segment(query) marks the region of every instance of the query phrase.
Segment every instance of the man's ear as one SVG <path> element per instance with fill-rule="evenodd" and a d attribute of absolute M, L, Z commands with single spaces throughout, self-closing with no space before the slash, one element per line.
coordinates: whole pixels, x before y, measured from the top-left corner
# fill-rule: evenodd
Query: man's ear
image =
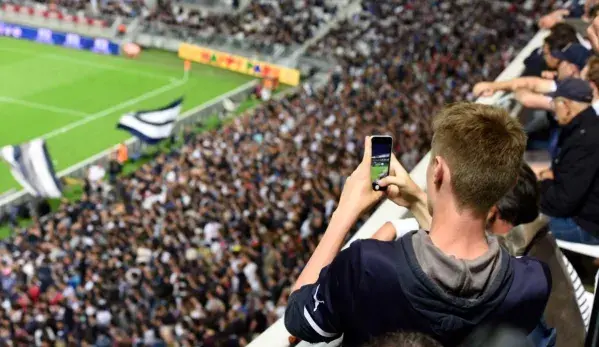
<path fill-rule="evenodd" d="M 487 218 L 487 223 L 490 224 L 494 222 L 499 216 L 499 212 L 496 205 L 493 205 L 488 213 Z"/>
<path fill-rule="evenodd" d="M 446 167 L 447 167 L 444 159 L 440 156 L 435 156 L 433 160 L 433 181 L 435 185 L 435 186 L 439 187 L 443 182 L 443 180 L 447 178 Z"/>

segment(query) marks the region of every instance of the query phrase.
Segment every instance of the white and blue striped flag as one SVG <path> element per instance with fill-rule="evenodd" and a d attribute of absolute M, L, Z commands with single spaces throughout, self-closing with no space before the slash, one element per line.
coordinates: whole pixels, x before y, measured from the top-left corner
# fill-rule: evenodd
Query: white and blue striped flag
<path fill-rule="evenodd" d="M 119 121 L 117 128 L 126 130 L 146 143 L 153 144 L 157 143 L 164 139 L 168 138 L 171 134 L 176 120 L 181 110 L 183 98 L 180 98 L 166 106 L 158 109 L 133 112 L 123 115 Z"/>
<path fill-rule="evenodd" d="M 10 145 L 2 148 L 1 153 L 4 160 L 10 165 L 12 175 L 23 187 L 26 191 L 35 196 L 51 198 L 59 198 L 62 194 L 62 187 L 59 180 L 56 175 L 51 158 L 47 150 L 44 139 L 36 139 L 20 145 Z"/>

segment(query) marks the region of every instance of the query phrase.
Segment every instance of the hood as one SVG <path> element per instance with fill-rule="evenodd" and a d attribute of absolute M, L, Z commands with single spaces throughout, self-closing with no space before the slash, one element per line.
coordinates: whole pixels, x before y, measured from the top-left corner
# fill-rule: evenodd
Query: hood
<path fill-rule="evenodd" d="M 513 280 L 511 268 L 511 259 L 507 251 L 500 247 L 496 256 L 496 268 L 488 273 L 489 277 L 487 283 L 480 288 L 480 279 L 472 278 L 481 274 L 480 269 L 466 269 L 454 274 L 455 280 L 451 280 L 446 274 L 441 282 L 430 277 L 419 263 L 418 258 L 414 250 L 414 236 L 421 231 L 402 236 L 400 244 L 404 251 L 399 253 L 404 257 L 403 261 L 409 264 L 400 274 L 403 293 L 409 300 L 413 308 L 429 321 L 432 329 L 438 336 L 447 336 L 449 332 L 468 332 L 476 326 L 490 314 L 498 309 L 507 295 Z M 481 291 L 474 294 L 472 287 L 477 283 Z M 452 282 L 456 284 L 457 288 L 447 288 Z M 419 246 L 419 251 L 423 250 Z"/>

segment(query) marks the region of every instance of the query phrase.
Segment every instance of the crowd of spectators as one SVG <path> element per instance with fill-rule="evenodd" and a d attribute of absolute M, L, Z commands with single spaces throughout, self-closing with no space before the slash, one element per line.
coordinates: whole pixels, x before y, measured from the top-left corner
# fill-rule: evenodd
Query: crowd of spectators
<path fill-rule="evenodd" d="M 117 1 L 111 1 L 105 0 L 103 1 L 99 1 L 97 5 L 98 8 L 94 11 L 100 12 L 104 16 L 108 16 L 113 17 L 118 15 L 127 18 L 125 17 L 150 16 L 150 11 L 143 0 Z"/>
<path fill-rule="evenodd" d="M 197 10 L 190 10 L 180 6 L 171 6 L 170 11 L 157 11 L 147 19 L 150 21 L 158 19 L 160 23 L 190 29 L 190 35 L 208 37 L 215 35 L 229 36 L 241 41 L 248 40 L 270 45 L 276 44 L 289 45 L 300 44 L 312 37 L 323 24 L 333 18 L 338 8 L 344 5 L 347 1 L 333 1 L 317 0 L 295 1 L 291 0 L 277 1 L 252 0 L 249 5 L 240 12 L 236 14 L 225 13 L 220 15 L 203 13 Z"/>
<path fill-rule="evenodd" d="M 393 134 L 396 140 L 394 150 L 409 171 L 429 149 L 431 135 L 430 118 L 445 103 L 473 99 L 470 89 L 478 81 L 495 77 L 534 34 L 534 20 L 545 10 L 535 1 L 498 2 L 432 1 L 417 7 L 406 1 L 364 1 L 364 11 L 329 34 L 312 49 L 313 54 L 325 56 L 329 51 L 340 64 L 322 90 L 305 88 L 279 101 L 272 101 L 250 114 L 207 134 L 186 133 L 184 147 L 159 156 L 130 176 L 87 183 L 81 202 L 63 204 L 49 218 L 20 231 L 0 248 L 1 270 L 0 341 L 61 345 L 80 340 L 83 345 L 161 345 L 176 341 L 185 346 L 242 346 L 283 315 L 291 283 L 295 280 L 325 230 L 345 179 L 358 164 L 365 134 Z M 248 25 L 258 18 L 263 22 L 252 35 L 272 34 L 284 42 L 297 41 L 312 16 L 290 1 L 279 2 L 287 17 L 265 5 L 253 2 Z M 289 16 L 296 25 L 280 24 Z M 311 7 L 320 2 L 305 2 Z"/>
<path fill-rule="evenodd" d="M 598 75 L 599 71 L 599 61 L 595 55 L 598 51 L 596 26 L 588 24 L 593 20 L 597 23 L 598 6 L 590 0 L 578 12 L 583 30 L 575 26 L 576 22 L 567 22 L 562 16 L 576 12 L 571 8 L 550 23 L 550 32 L 541 48 L 530 55 L 525 61 L 525 76 L 506 81 L 477 83 L 473 90 L 476 95 L 491 95 L 498 91 L 513 92 L 515 100 L 528 109 L 524 113 L 530 117 L 522 117 L 528 134 L 530 149 L 538 151 L 545 160 L 537 160 L 534 164 L 542 189 L 540 211 L 548 217 L 551 231 L 558 240 L 599 245 L 599 219 L 596 214 L 599 198 L 599 186 L 596 178 L 599 173 L 597 143 L 599 128 L 596 115 L 599 109 Z M 546 15 L 540 24 L 549 23 Z"/>

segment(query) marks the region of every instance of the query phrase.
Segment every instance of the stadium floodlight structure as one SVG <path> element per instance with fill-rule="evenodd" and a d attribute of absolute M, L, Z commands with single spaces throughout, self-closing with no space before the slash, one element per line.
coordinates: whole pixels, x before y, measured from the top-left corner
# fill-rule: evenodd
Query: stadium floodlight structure
<path fill-rule="evenodd" d="M 388 200 L 383 202 L 365 223 L 343 248 L 347 248 L 354 240 L 369 238 L 384 224 L 389 221 L 404 218 L 408 215 L 408 210 L 395 204 Z M 524 59 L 530 55 L 534 50 L 542 46 L 544 39 L 549 33 L 547 30 L 541 30 L 534 36 L 515 58 L 496 79 L 496 81 L 506 80 L 519 77 L 524 70 Z M 289 339 L 290 335 L 284 325 L 283 319 L 280 319 L 250 343 L 247 347 L 290 347 Z M 430 152 L 422 158 L 422 159 L 410 173 L 411 178 L 422 188 L 426 190 L 426 171 L 430 156 Z M 475 102 L 497 105 L 506 99 L 504 93 L 500 92 L 490 97 L 480 98 Z M 332 342 L 328 343 L 311 344 L 306 342 L 300 342 L 296 347 L 309 347 L 307 346 L 330 347 L 339 346 L 343 338 L 341 338 Z"/>

